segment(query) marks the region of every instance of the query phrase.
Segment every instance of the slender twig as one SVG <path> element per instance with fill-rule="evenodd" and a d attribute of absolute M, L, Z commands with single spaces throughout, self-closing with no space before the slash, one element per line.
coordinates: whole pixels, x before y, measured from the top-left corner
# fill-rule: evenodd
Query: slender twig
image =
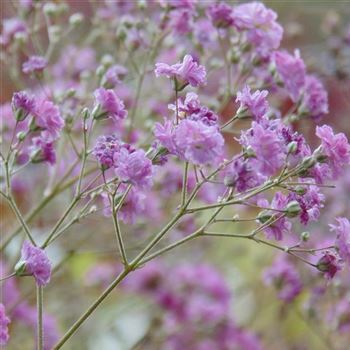
<path fill-rule="evenodd" d="M 44 344 L 43 323 L 43 287 L 38 285 L 37 288 L 37 349 L 39 350 L 43 350 L 44 348 Z"/>

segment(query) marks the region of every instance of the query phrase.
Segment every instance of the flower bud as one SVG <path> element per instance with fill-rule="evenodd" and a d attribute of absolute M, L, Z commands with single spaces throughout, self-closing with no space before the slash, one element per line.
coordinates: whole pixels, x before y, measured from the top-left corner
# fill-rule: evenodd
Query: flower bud
<path fill-rule="evenodd" d="M 298 195 L 302 196 L 303 195 L 307 192 L 307 189 L 305 187 L 301 186 L 297 186 L 295 189 L 295 191 Z"/>
<path fill-rule="evenodd" d="M 17 276 L 23 276 L 25 274 L 26 270 L 26 266 L 25 261 L 21 260 L 20 261 L 19 260 L 15 266 L 15 272 Z"/>
<path fill-rule="evenodd" d="M 56 25 L 53 25 L 48 28 L 48 34 L 50 42 L 55 43 L 59 42 L 61 35 L 61 29 L 60 27 Z"/>
<path fill-rule="evenodd" d="M 257 217 L 258 221 L 262 224 L 266 223 L 266 222 L 272 218 L 271 212 L 270 214 L 269 212 L 265 210 L 261 212 L 260 212 Z"/>
<path fill-rule="evenodd" d="M 316 159 L 312 156 L 308 156 L 310 157 L 305 157 L 303 160 L 301 166 L 302 164 L 303 170 L 306 170 L 312 168 L 316 163 Z"/>
<path fill-rule="evenodd" d="M 310 237 L 310 233 L 306 231 L 302 232 L 300 236 L 302 240 L 302 241 L 306 242 L 308 241 Z"/>
<path fill-rule="evenodd" d="M 16 136 L 18 137 L 16 138 L 20 141 L 19 142 L 25 141 L 24 140 L 27 134 L 23 131 L 19 132 L 18 132 Z"/>
<path fill-rule="evenodd" d="M 289 143 L 287 147 L 288 149 L 288 154 L 293 154 L 297 151 L 298 147 L 298 145 L 296 141 L 293 141 Z"/>
<path fill-rule="evenodd" d="M 300 204 L 296 201 L 292 201 L 290 202 L 289 202 L 286 208 L 286 211 L 287 217 L 292 218 L 298 216 L 300 214 L 301 210 Z"/>
<path fill-rule="evenodd" d="M 82 22 L 84 18 L 83 14 L 79 13 L 74 13 L 76 14 L 71 15 L 69 19 L 69 23 L 73 26 L 75 27 L 80 25 Z"/>
<path fill-rule="evenodd" d="M 113 56 L 108 54 L 107 54 L 103 56 L 101 60 L 101 64 L 106 68 L 109 68 L 112 64 L 113 66 L 114 61 Z"/>
<path fill-rule="evenodd" d="M 247 146 L 249 147 L 245 148 L 244 153 L 244 157 L 247 158 L 251 158 L 256 156 L 255 152 L 251 146 Z"/>

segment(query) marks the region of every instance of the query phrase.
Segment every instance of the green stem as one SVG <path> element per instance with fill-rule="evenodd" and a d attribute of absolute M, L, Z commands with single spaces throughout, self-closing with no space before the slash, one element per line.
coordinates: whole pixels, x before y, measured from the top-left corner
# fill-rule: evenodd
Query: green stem
<path fill-rule="evenodd" d="M 186 201 L 187 190 L 188 172 L 189 163 L 187 162 L 185 162 L 183 176 L 182 192 L 181 201 L 181 206 L 184 206 Z"/>
<path fill-rule="evenodd" d="M 44 348 L 44 344 L 43 323 L 43 287 L 41 286 L 37 286 L 37 349 L 39 350 L 43 350 Z"/>

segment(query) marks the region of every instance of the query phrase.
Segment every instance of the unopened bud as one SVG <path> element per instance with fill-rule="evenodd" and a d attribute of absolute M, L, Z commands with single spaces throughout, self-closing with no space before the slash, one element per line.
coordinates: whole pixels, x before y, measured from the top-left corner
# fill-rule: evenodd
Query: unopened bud
<path fill-rule="evenodd" d="M 271 213 L 268 213 L 270 212 L 263 210 L 265 211 L 260 212 L 257 217 L 258 221 L 262 224 L 263 224 L 270 220 L 272 217 Z"/>
<path fill-rule="evenodd" d="M 289 202 L 286 208 L 286 213 L 287 217 L 292 218 L 298 216 L 300 214 L 301 210 L 300 203 L 299 205 L 298 201 L 293 201 Z"/>
<path fill-rule="evenodd" d="M 26 137 L 26 133 L 23 131 L 17 133 L 17 138 L 20 142 L 24 141 L 25 137 Z"/>
<path fill-rule="evenodd" d="M 312 168 L 316 163 L 316 159 L 312 156 L 308 156 L 310 157 L 305 157 L 302 162 L 302 166 L 305 171 L 305 169 L 309 169 Z"/>
<path fill-rule="evenodd" d="M 83 14 L 79 13 L 74 13 L 76 14 L 71 15 L 69 19 L 69 23 L 73 26 L 75 26 L 75 27 L 81 24 L 84 18 Z"/>
<path fill-rule="evenodd" d="M 310 233 L 306 231 L 302 232 L 300 236 L 302 240 L 302 241 L 306 242 L 308 241 L 310 237 Z"/>
<path fill-rule="evenodd" d="M 289 143 L 287 147 L 288 149 L 288 154 L 293 154 L 297 151 L 298 145 L 296 141 L 293 141 Z"/>

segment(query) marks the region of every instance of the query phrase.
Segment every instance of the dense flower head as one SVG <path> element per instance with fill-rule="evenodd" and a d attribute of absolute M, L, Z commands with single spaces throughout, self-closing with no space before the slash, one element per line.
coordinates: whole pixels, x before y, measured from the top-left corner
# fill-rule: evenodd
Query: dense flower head
<path fill-rule="evenodd" d="M 333 231 L 337 234 L 335 244 L 337 248 L 339 255 L 343 260 L 345 262 L 350 266 L 350 223 L 348 219 L 343 217 L 341 217 L 336 219 L 337 223 L 338 224 L 332 225 L 330 225 L 332 231 Z"/>
<path fill-rule="evenodd" d="M 253 122 L 251 128 L 246 131 L 242 132 L 241 136 L 239 140 L 240 144 L 246 148 L 250 147 L 254 151 L 255 155 L 254 161 L 256 164 L 258 170 L 264 175 L 272 175 L 281 167 L 285 158 L 286 149 L 284 144 L 278 134 L 274 122 L 268 122 L 264 124 Z"/>
<path fill-rule="evenodd" d="M 238 92 L 237 95 L 236 102 L 240 102 L 240 107 L 238 113 L 247 114 L 244 112 L 248 112 L 249 116 L 251 116 L 258 121 L 265 115 L 268 110 L 269 106 L 268 102 L 266 98 L 269 92 L 265 90 L 261 91 L 258 90 L 253 93 L 251 93 L 250 87 L 246 85 L 243 90 Z"/>
<path fill-rule="evenodd" d="M 234 24 L 233 13 L 233 8 L 227 4 L 223 2 L 218 2 L 220 3 L 215 3 L 210 5 L 207 10 L 207 14 L 210 19 L 215 27 L 222 28 L 230 27 Z"/>
<path fill-rule="evenodd" d="M 311 75 L 307 75 L 305 80 L 305 84 L 303 92 L 302 101 L 300 108 L 301 113 L 305 113 L 306 115 L 311 117 L 317 121 L 321 119 L 324 115 L 328 113 L 328 96 L 327 92 L 322 84 L 319 79 Z"/>
<path fill-rule="evenodd" d="M 194 87 L 205 84 L 206 82 L 206 71 L 204 66 L 200 65 L 195 61 L 191 55 L 186 55 L 183 60 L 183 61 L 170 66 L 170 65 L 163 63 L 156 63 L 155 73 L 157 77 L 163 76 L 174 79 L 175 78 L 178 80 L 180 85 L 179 88 L 183 85 L 189 84 Z"/>
<path fill-rule="evenodd" d="M 296 50 L 293 56 L 285 51 L 276 51 L 273 56 L 273 58 L 276 68 L 278 74 L 284 86 L 292 100 L 296 102 L 299 98 L 305 83 L 306 75 L 306 70 L 305 65 L 303 61 L 300 57 L 300 53 Z"/>
<path fill-rule="evenodd" d="M 92 152 L 95 157 L 104 169 L 107 169 L 114 166 L 114 155 L 118 152 L 123 148 L 127 149 L 129 152 L 134 150 L 132 146 L 126 143 L 124 143 L 115 135 L 108 135 L 106 136 L 100 136 L 97 140 Z"/>
<path fill-rule="evenodd" d="M 40 73 L 44 70 L 47 65 L 47 61 L 45 57 L 39 56 L 31 56 L 27 61 L 23 63 L 22 68 L 23 72 L 27 74 L 36 73 Z"/>
<path fill-rule="evenodd" d="M 200 121 L 205 124 L 210 126 L 213 125 L 217 125 L 218 117 L 214 112 L 205 106 L 202 106 L 197 94 L 193 92 L 190 92 L 186 94 L 185 100 L 179 99 L 178 104 L 178 110 L 181 117 L 186 117 L 191 120 Z M 170 105 L 170 108 L 176 112 L 176 105 Z"/>
<path fill-rule="evenodd" d="M 152 186 L 152 177 L 153 171 L 152 162 L 146 155 L 144 151 L 140 149 L 131 152 L 125 148 L 122 148 L 119 152 L 115 153 L 114 156 L 115 173 L 122 181 L 129 182 L 135 186 L 143 188 Z"/>
<path fill-rule="evenodd" d="M 10 322 L 10 320 L 7 316 L 5 312 L 5 308 L 3 304 L 1 302 L 0 305 L 0 345 L 3 346 L 8 342 L 9 338 L 8 326 Z"/>
<path fill-rule="evenodd" d="M 301 293 L 303 286 L 301 279 L 298 272 L 297 273 L 296 267 L 283 256 L 278 256 L 270 267 L 264 271 L 263 277 L 266 284 L 275 286 L 278 291 L 278 297 L 282 300 L 286 302 L 291 302 Z"/>
<path fill-rule="evenodd" d="M 33 114 L 33 113 L 35 109 L 35 99 L 31 96 L 25 91 L 19 91 L 21 92 L 16 92 L 13 94 L 12 101 L 12 107 L 14 110 L 16 114 L 16 119 L 19 121 L 24 120 L 28 115 Z"/>
<path fill-rule="evenodd" d="M 36 101 L 34 115 L 35 124 L 42 132 L 47 140 L 56 140 L 59 136 L 60 132 L 64 126 L 64 121 L 61 116 L 59 108 L 55 104 L 49 100 L 45 99 L 41 99 Z"/>
<path fill-rule="evenodd" d="M 272 10 L 265 7 L 263 3 L 257 2 L 252 2 L 250 3 L 242 4 L 234 7 L 233 15 L 234 25 L 241 31 L 245 31 L 248 42 L 255 46 L 259 52 L 263 55 L 269 54 L 270 50 L 278 48 L 282 39 L 283 33 L 283 28 L 277 23 L 277 14 Z"/>
<path fill-rule="evenodd" d="M 186 119 L 179 124 L 174 133 L 174 142 L 177 153 L 184 159 L 196 165 L 201 165 L 216 162 L 222 157 L 224 142 L 224 140 L 221 134 L 215 126 L 209 126 L 202 123 Z"/>
<path fill-rule="evenodd" d="M 106 118 L 110 117 L 116 122 L 117 122 L 126 118 L 128 113 L 125 109 L 124 103 L 116 94 L 113 90 L 109 89 L 100 88 L 95 90 L 94 94 L 95 98 L 95 105 L 93 114 L 96 119 Z"/>
<path fill-rule="evenodd" d="M 347 138 L 344 133 L 335 134 L 332 128 L 327 125 L 321 126 L 316 126 L 316 136 L 321 139 L 321 151 L 327 158 L 327 163 L 330 167 L 334 178 L 340 175 L 343 170 L 344 166 L 350 163 L 350 145 Z"/>
<path fill-rule="evenodd" d="M 25 271 L 33 275 L 36 281 L 39 286 L 44 286 L 48 284 L 50 280 L 51 274 L 51 263 L 46 253 L 43 249 L 36 247 L 26 240 L 23 244 L 21 252 L 21 262 L 25 267 Z"/>

